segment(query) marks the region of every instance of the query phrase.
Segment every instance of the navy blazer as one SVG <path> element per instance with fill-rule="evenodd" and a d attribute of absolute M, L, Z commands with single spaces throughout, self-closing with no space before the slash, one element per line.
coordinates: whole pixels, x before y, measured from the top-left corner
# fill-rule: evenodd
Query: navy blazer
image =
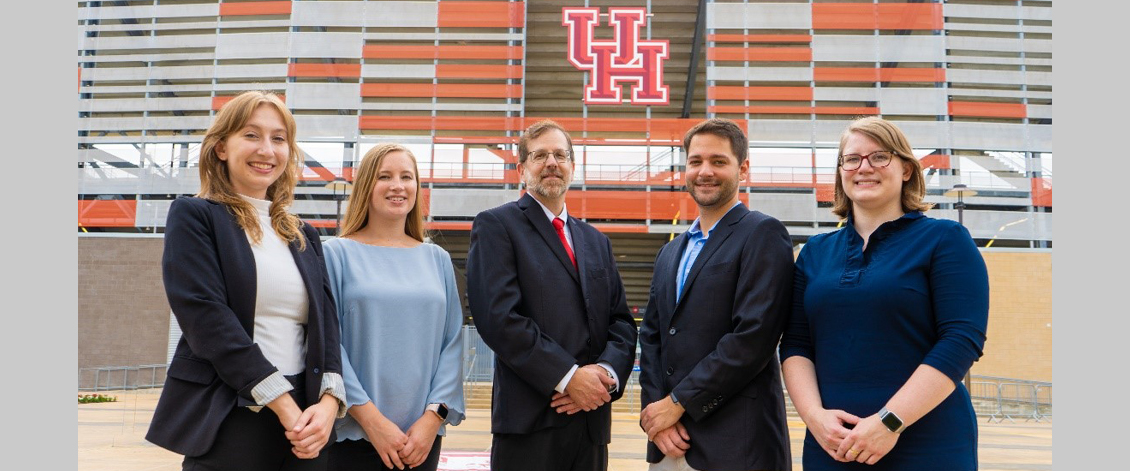
<path fill-rule="evenodd" d="M 791 308 L 793 269 L 792 245 L 785 226 L 777 220 L 738 203 L 715 225 L 685 280 L 681 299 L 676 303 L 676 275 L 689 238 L 686 232 L 662 247 L 656 259 L 649 300 L 640 331 L 641 358 L 640 362 L 641 408 L 673 392 L 686 411 L 681 419 L 691 439 L 685 459 L 695 469 L 742 470 L 791 470 L 790 446 L 779 365 L 774 356 Z M 647 461 L 656 463 L 664 456 L 653 442 L 648 443 Z"/>
<path fill-rule="evenodd" d="M 163 281 L 171 309 L 183 333 L 167 370 L 165 385 L 146 436 L 148 441 L 185 456 L 197 456 L 207 452 L 214 442 L 221 423 L 236 406 L 255 405 L 251 389 L 278 369 L 265 358 L 253 337 L 257 279 L 255 260 L 247 237 L 226 205 L 196 197 L 180 197 L 171 204 L 167 218 L 162 263 Z M 304 374 L 306 397 L 315 400 L 320 396 L 322 375 L 327 372 L 341 373 L 340 332 L 319 238 L 315 229 L 304 223 L 302 229 L 307 242 L 305 251 L 298 251 L 296 241 L 289 246 L 308 293 L 307 351 Z"/>
<path fill-rule="evenodd" d="M 577 265 L 575 269 L 552 225 L 539 204 L 528 193 L 520 199 L 477 214 L 473 224 L 467 263 L 467 295 L 473 320 L 483 340 L 496 353 L 492 403 L 492 432 L 522 434 L 568 425 L 572 420 L 586 420 L 594 444 L 610 443 L 611 408 L 609 403 L 591 412 L 579 412 L 571 416 L 558 413 L 549 405 L 556 386 L 574 364 L 582 366 L 605 361 L 611 364 L 621 384 L 613 399 L 621 397 L 634 362 L 637 327 L 627 308 L 625 293 L 608 238 L 590 225 L 575 218 L 567 218 Z"/>

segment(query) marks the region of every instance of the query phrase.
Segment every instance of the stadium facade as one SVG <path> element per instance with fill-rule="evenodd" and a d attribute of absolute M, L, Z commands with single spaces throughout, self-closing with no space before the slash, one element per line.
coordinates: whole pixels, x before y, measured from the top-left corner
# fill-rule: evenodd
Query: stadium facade
<path fill-rule="evenodd" d="M 354 166 L 376 143 L 393 141 L 407 145 L 419 159 L 432 238 L 447 249 L 461 269 L 472 218 L 481 210 L 515 199 L 521 193 L 515 155 L 519 131 L 540 118 L 553 118 L 570 130 L 577 148 L 577 174 L 567 201 L 570 214 L 589 221 L 612 238 L 632 306 L 643 315 L 655 252 L 675 233 L 685 230 L 697 214 L 683 187 L 681 140 L 684 131 L 707 116 L 736 119 L 750 136 L 750 171 L 741 185 L 742 201 L 785 222 L 797 245 L 841 223 L 830 211 L 838 138 L 847 121 L 861 115 L 881 115 L 903 128 L 924 166 L 932 217 L 962 219 L 988 257 L 1020 274 L 1049 268 L 1052 230 L 1052 2 L 980 0 L 918 1 L 567 0 L 527 1 L 239 1 L 149 0 L 79 2 L 77 36 L 78 148 L 78 230 L 80 234 L 80 280 L 121 258 L 143 253 L 156 264 L 166 212 L 173 198 L 198 191 L 198 145 L 215 112 L 240 90 L 261 89 L 280 93 L 295 115 L 306 164 L 293 211 L 331 237 Z M 1037 302 L 1015 316 L 1026 330 L 1051 319 L 1049 274 L 1045 286 L 1021 287 L 1002 295 Z M 139 297 L 93 290 L 79 293 L 103 306 Z M 155 295 L 152 310 L 168 326 L 168 309 Z M 955 209 L 954 185 L 965 185 L 964 210 Z M 160 281 L 151 275 L 137 283 L 160 295 Z M 1050 380 L 1050 327 L 1048 323 L 1046 376 Z"/>

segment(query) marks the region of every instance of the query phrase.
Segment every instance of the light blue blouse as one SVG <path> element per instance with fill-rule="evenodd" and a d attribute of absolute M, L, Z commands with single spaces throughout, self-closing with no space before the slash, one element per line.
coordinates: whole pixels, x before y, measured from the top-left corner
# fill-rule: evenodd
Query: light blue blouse
<path fill-rule="evenodd" d="M 323 244 L 329 277 L 340 321 L 342 348 L 342 365 L 348 407 L 371 402 L 390 420 L 405 431 L 424 413 L 427 404 L 443 402 L 449 409 L 448 422 L 455 426 L 463 420 L 465 408 L 462 384 L 462 311 L 450 255 L 439 246 L 427 243 L 411 248 L 380 247 L 336 237 Z M 351 415 L 347 415 L 335 423 L 337 441 L 367 439 L 362 428 Z M 445 435 L 445 426 L 440 426 L 439 435 Z"/>

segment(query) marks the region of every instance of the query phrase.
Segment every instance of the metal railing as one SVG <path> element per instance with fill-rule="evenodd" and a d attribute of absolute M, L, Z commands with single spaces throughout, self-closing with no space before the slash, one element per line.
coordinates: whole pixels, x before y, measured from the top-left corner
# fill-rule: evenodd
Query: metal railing
<path fill-rule="evenodd" d="M 1029 421 L 1052 421 L 1052 382 L 1029 381 L 1017 379 L 972 375 L 970 385 L 970 394 L 976 414 L 980 417 L 986 417 L 989 422 L 1002 422 L 1006 420 L 1014 423 L 1018 419 Z"/>
<path fill-rule="evenodd" d="M 986 418 L 990 422 L 1014 421 L 1018 419 L 1040 422 L 1052 420 L 1052 383 L 1008 378 L 972 375 L 969 392 L 976 416 Z M 131 390 L 163 387 L 167 364 L 155 364 L 153 365 L 96 367 L 79 369 L 79 391 Z M 465 400 L 470 403 L 477 391 L 476 386 L 493 382 L 494 364 L 494 353 L 479 336 L 474 326 L 465 324 L 463 334 L 463 383 Z M 638 363 L 633 369 L 626 383 L 624 394 L 618 402 L 638 411 L 640 403 L 639 371 Z"/>
<path fill-rule="evenodd" d="M 80 368 L 78 372 L 78 391 L 85 391 L 128 390 L 158 388 L 163 387 L 167 365 L 163 364 L 152 364 L 148 365 L 126 366 L 111 366 Z"/>

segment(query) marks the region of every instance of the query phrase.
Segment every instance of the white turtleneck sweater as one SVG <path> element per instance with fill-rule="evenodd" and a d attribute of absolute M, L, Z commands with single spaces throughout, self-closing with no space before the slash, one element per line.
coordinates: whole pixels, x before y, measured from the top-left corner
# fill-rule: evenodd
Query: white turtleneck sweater
<path fill-rule="evenodd" d="M 294 375 L 304 371 L 307 346 L 305 330 L 308 317 L 308 295 L 303 280 L 287 244 L 273 229 L 269 213 L 270 202 L 240 195 L 257 209 L 262 234 L 260 242 L 256 245 L 248 234 L 256 266 L 257 290 L 256 294 L 253 341 L 259 345 L 265 356 L 284 375 Z"/>

